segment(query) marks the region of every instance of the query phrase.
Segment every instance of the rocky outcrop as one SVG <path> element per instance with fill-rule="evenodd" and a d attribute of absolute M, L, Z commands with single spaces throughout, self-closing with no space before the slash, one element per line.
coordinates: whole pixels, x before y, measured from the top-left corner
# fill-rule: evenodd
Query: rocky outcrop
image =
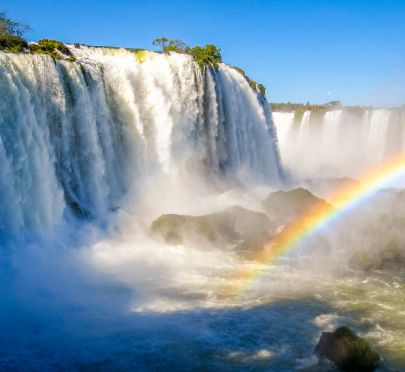
<path fill-rule="evenodd" d="M 326 198 L 328 200 L 333 200 L 332 204 L 338 203 L 340 199 L 346 199 L 355 193 L 362 190 L 362 185 L 356 180 L 346 177 L 344 178 L 322 178 L 310 179 L 303 181 L 300 185 L 308 190 L 315 195 L 322 198 Z"/>
<path fill-rule="evenodd" d="M 262 202 L 263 208 L 268 215 L 273 219 L 278 220 L 281 224 L 295 219 L 303 215 L 312 213 L 318 211 L 322 211 L 326 212 L 334 208 L 324 200 L 317 197 L 307 190 L 302 188 L 299 188 L 288 192 L 280 191 L 272 193 Z"/>
<path fill-rule="evenodd" d="M 170 214 L 166 214 L 161 216 L 152 222 L 151 227 L 152 234 L 161 236 L 167 243 L 175 245 L 183 243 L 188 240 L 201 243 L 205 241 L 218 245 L 235 242 L 241 237 L 234 231 L 235 218 L 230 212 L 220 212 L 209 215 L 201 216 L 194 216 Z"/>
<path fill-rule="evenodd" d="M 372 372 L 377 368 L 380 358 L 378 353 L 370 347 L 369 343 L 352 332 L 348 327 L 344 326 L 337 329 L 333 333 L 329 332 L 323 332 L 318 344 L 315 349 L 315 353 L 321 358 L 326 358 L 333 362 L 339 370 L 349 372 Z"/>
<path fill-rule="evenodd" d="M 63 58 L 63 56 L 70 56 L 64 59 L 71 62 L 76 61 L 75 57 L 71 55 L 71 53 L 67 47 L 62 42 L 51 39 L 43 39 L 38 41 L 38 44 L 32 43 L 28 46 L 31 53 L 47 54 L 58 60 Z"/>
<path fill-rule="evenodd" d="M 369 254 L 365 251 L 360 251 L 358 252 L 357 252 L 350 258 L 349 263 L 349 268 L 359 271 L 369 271 L 373 269 L 380 269 L 382 266 L 382 261 L 378 259 L 369 256 Z"/>
<path fill-rule="evenodd" d="M 229 212 L 235 216 L 235 231 L 242 235 L 244 237 L 255 237 L 268 236 L 269 232 L 275 229 L 278 226 L 273 222 L 270 219 L 266 214 L 259 212 L 252 211 L 238 206 L 232 206 L 224 211 Z"/>
<path fill-rule="evenodd" d="M 228 245 L 235 245 L 242 240 L 249 243 L 253 239 L 263 242 L 257 249 L 262 249 L 264 243 L 275 227 L 268 216 L 263 213 L 251 211 L 238 206 L 234 206 L 221 212 L 202 216 L 195 216 L 171 214 L 166 214 L 161 216 L 152 222 L 150 230 L 153 235 L 162 237 L 166 243 L 175 245 L 184 243 L 190 241 L 203 244 L 209 243 L 221 247 Z M 239 250 L 243 250 L 252 245 L 247 243 Z"/>

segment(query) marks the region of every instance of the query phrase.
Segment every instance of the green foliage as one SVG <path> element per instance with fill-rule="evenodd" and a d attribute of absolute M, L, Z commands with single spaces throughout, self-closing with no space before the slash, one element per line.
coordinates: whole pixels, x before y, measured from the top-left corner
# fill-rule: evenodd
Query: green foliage
<path fill-rule="evenodd" d="M 305 112 L 308 111 L 305 107 L 300 107 L 295 110 L 294 119 L 295 122 L 301 122 Z"/>
<path fill-rule="evenodd" d="M 255 81 L 251 80 L 250 79 L 249 84 L 252 88 L 255 92 L 256 91 L 257 83 Z"/>
<path fill-rule="evenodd" d="M 215 69 L 218 69 L 218 63 L 222 62 L 222 57 L 220 51 L 221 49 L 211 44 L 209 44 L 204 47 L 197 46 L 193 48 L 187 47 L 185 48 L 186 53 L 192 55 L 202 70 L 206 66 L 212 65 Z"/>
<path fill-rule="evenodd" d="M 240 68 L 236 66 L 233 66 L 231 67 L 240 73 L 246 78 L 246 74 L 245 74 L 244 70 L 243 70 Z"/>
<path fill-rule="evenodd" d="M 152 41 L 152 44 L 155 45 L 157 45 L 156 44 L 160 46 L 162 53 L 169 44 L 169 39 L 164 37 L 160 38 L 158 38 Z"/>
<path fill-rule="evenodd" d="M 22 22 L 15 22 L 13 21 L 8 18 L 6 12 L 0 12 L 0 35 L 5 35 L 21 37 L 27 32 L 31 30 L 33 29 L 27 24 Z"/>
<path fill-rule="evenodd" d="M 281 112 L 293 112 L 297 110 L 300 106 L 304 106 L 302 104 L 298 104 L 289 102 L 287 103 L 271 103 L 269 104 L 272 111 Z"/>
<path fill-rule="evenodd" d="M 174 40 L 170 40 L 166 37 L 162 37 L 154 40 L 152 42 L 153 45 L 159 45 L 161 52 L 168 52 L 173 51 L 175 52 L 188 54 L 194 57 L 194 58 L 199 65 L 203 71 L 204 66 L 212 66 L 218 70 L 218 63 L 223 61 L 220 52 L 221 49 L 213 45 L 209 44 L 204 47 L 196 46 L 192 48 L 179 39 Z"/>
<path fill-rule="evenodd" d="M 61 55 L 56 51 L 58 51 L 66 55 L 70 55 L 71 56 L 65 60 L 72 61 L 76 60 L 74 56 L 72 56 L 69 50 L 62 42 L 51 39 L 43 39 L 38 41 L 38 44 L 31 44 L 29 47 L 31 53 L 47 54 L 51 56 L 55 59 L 60 60 L 62 59 Z"/>
<path fill-rule="evenodd" d="M 344 326 L 337 329 L 334 333 L 335 338 L 347 351 L 347 356 L 344 360 L 340 360 L 335 362 L 338 368 L 345 371 L 373 371 L 378 365 L 380 358 L 379 354 L 374 350 L 372 349 L 367 341 L 359 337 L 347 327 Z"/>
<path fill-rule="evenodd" d="M 27 31 L 31 30 L 31 27 L 25 23 L 19 22 L 15 22 L 7 18 L 6 12 L 0 12 L 0 50 L 6 50 L 15 52 L 19 52 L 27 47 L 27 41 L 21 36 Z"/>
<path fill-rule="evenodd" d="M 38 44 L 43 47 L 45 51 L 49 53 L 54 52 L 55 48 L 61 52 L 66 55 L 70 55 L 70 51 L 69 50 L 62 42 L 54 40 L 54 39 L 43 39 L 38 41 Z"/>
<path fill-rule="evenodd" d="M 241 68 L 234 66 L 231 67 L 243 75 L 253 90 L 254 90 L 256 93 L 258 89 L 263 96 L 265 93 L 266 88 L 261 84 L 259 84 L 249 78 Z"/>
<path fill-rule="evenodd" d="M 265 95 L 266 88 L 261 84 L 257 84 L 257 88 L 263 96 L 264 95 Z"/>
<path fill-rule="evenodd" d="M 364 113 L 368 108 L 367 107 L 353 106 L 346 106 L 345 109 L 348 113 L 359 120 L 361 120 Z"/>
<path fill-rule="evenodd" d="M 4 35 L 0 35 L 0 50 L 6 50 L 15 52 L 19 52 L 21 51 L 29 45 L 27 43 L 22 37 L 18 36 L 6 35 L 2 34 Z"/>
<path fill-rule="evenodd" d="M 211 44 L 209 44 L 204 47 L 197 46 L 193 47 L 188 46 L 182 41 L 178 39 L 174 40 L 170 40 L 163 36 L 152 41 L 152 45 L 158 45 L 161 52 L 166 52 L 175 51 L 173 52 L 188 54 L 194 57 L 195 60 L 203 72 L 204 68 L 212 66 L 216 69 L 218 69 L 218 63 L 222 62 L 221 49 Z M 263 96 L 266 89 L 262 84 L 259 84 L 252 80 L 246 75 L 244 70 L 240 69 L 239 67 L 233 66 L 232 68 L 242 74 L 256 93 L 258 89 Z"/>

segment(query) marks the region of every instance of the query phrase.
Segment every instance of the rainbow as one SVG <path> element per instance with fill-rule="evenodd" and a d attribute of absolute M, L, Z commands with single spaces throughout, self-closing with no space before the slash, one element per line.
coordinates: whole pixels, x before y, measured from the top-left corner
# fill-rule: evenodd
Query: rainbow
<path fill-rule="evenodd" d="M 379 189 L 390 186 L 392 182 L 405 175 L 405 154 L 391 159 L 370 172 L 358 179 L 363 187 L 349 187 L 342 190 L 337 194 L 331 196 L 330 200 L 334 200 L 333 204 L 334 208 L 327 206 L 321 207 L 310 212 L 287 225 L 279 235 L 270 244 L 266 245 L 264 250 L 257 254 L 253 259 L 262 265 L 252 265 L 250 269 L 242 272 L 237 283 L 239 294 L 252 287 L 262 275 L 268 271 L 268 265 L 273 263 L 282 255 L 294 250 L 306 239 L 314 234 L 318 233 L 335 222 L 346 214 L 350 212 L 366 201 Z"/>

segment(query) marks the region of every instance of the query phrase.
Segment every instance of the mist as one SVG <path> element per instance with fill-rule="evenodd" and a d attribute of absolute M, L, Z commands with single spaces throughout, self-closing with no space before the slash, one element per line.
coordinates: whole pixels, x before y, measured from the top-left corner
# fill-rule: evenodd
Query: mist
<path fill-rule="evenodd" d="M 307 112 L 298 126 L 290 114 L 271 113 L 266 97 L 253 90 L 241 73 L 224 64 L 203 73 L 189 56 L 172 53 L 166 55 L 149 52 L 144 56 L 124 50 L 68 46 L 80 63 L 54 62 L 49 56 L 1 53 L 0 58 L 5 94 L 0 118 L 1 206 L 0 332 L 1 336 L 0 368 L 4 370 L 63 371 L 197 371 L 334 370 L 319 364 L 313 350 L 322 332 L 347 324 L 377 347 L 384 359 L 380 371 L 403 367 L 401 356 L 405 338 L 403 323 L 404 270 L 389 266 L 363 271 L 351 267 L 355 253 L 363 250 L 372 258 L 390 243 L 401 250 L 405 242 L 403 230 L 403 197 L 400 180 L 375 193 L 365 201 L 314 232 L 272 261 L 259 261 L 257 249 L 266 250 L 291 221 L 269 217 L 262 203 L 271 193 L 304 188 L 333 205 L 333 196 L 339 196 L 341 186 L 336 180 L 346 177 L 361 180 L 362 175 L 403 152 L 403 112 L 399 110 L 368 110 L 360 117 L 340 110 L 329 112 L 323 123 L 314 123 Z M 178 215 L 187 220 L 185 236 L 174 243 L 153 231 L 153 223 L 163 215 Z M 235 229 L 240 213 L 263 220 L 264 228 L 259 237 L 251 233 L 247 222 Z M 217 240 L 211 233 L 223 232 L 215 223 L 232 227 L 229 240 Z M 245 278 L 256 272 L 261 274 L 249 281 Z M 248 252 L 245 244 L 259 243 Z"/>

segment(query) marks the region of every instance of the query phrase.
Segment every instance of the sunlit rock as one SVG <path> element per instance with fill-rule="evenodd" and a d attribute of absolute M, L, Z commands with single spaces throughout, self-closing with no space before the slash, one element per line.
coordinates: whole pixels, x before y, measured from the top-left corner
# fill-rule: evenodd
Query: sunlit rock
<path fill-rule="evenodd" d="M 286 192 L 280 190 L 280 191 L 272 193 L 262 202 L 263 208 L 269 216 L 273 219 L 285 222 L 290 221 L 300 216 L 320 210 L 332 210 L 332 206 L 324 200 L 317 197 L 307 190 L 302 188 L 300 188 Z"/>
<path fill-rule="evenodd" d="M 262 249 L 263 245 L 274 227 L 274 225 L 265 214 L 248 210 L 238 206 L 234 206 L 224 211 L 208 215 L 200 216 L 194 216 L 171 214 L 166 214 L 161 216 L 152 222 L 151 229 L 152 234 L 156 236 L 161 236 L 167 243 L 175 245 L 183 243 L 187 241 L 202 242 L 209 242 L 219 246 L 222 244 L 235 244 L 242 239 L 246 239 L 244 244 L 237 246 L 241 249 L 245 250 L 252 246 L 251 241 L 262 242 L 258 245 L 256 244 L 254 250 Z"/>

